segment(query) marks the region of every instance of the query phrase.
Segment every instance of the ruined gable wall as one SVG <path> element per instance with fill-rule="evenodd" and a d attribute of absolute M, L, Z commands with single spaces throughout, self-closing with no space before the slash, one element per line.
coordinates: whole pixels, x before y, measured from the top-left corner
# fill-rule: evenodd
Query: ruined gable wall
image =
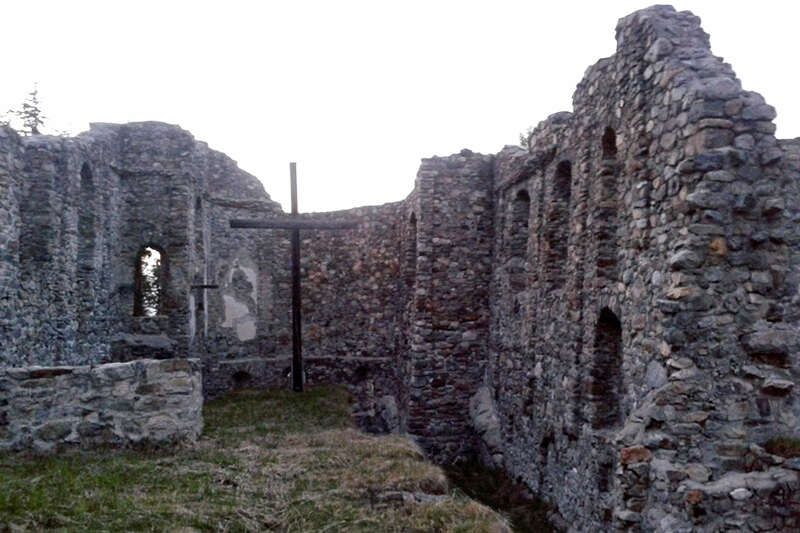
<path fill-rule="evenodd" d="M 729 493 L 765 476 L 777 479 L 764 492 L 788 509 L 798 476 L 780 468 L 767 475 L 745 473 L 760 469 L 757 448 L 771 434 L 797 431 L 795 399 L 764 386 L 775 372 L 774 364 L 751 369 L 753 352 L 786 353 L 793 340 L 781 302 L 796 291 L 784 285 L 792 253 L 782 206 L 776 206 L 780 180 L 771 108 L 756 94 L 743 92 L 729 67 L 711 55 L 697 17 L 662 6 L 640 11 L 619 22 L 617 54 L 590 68 L 575 95 L 574 115 L 555 116 L 538 127 L 530 156 L 508 149 L 498 156 L 492 351 L 490 378 L 506 443 L 492 449 L 509 470 L 552 499 L 566 518 L 580 530 L 606 521 L 666 530 L 682 525 L 717 527 L 724 521 L 786 529 L 792 525 L 747 491 L 745 500 L 732 504 Z M 513 202 L 522 188 L 531 197 L 529 242 L 524 262 L 507 255 L 505 239 L 513 239 L 509 221 Z M 557 197 L 558 165 L 564 159 L 572 162 L 567 233 L 558 228 L 564 222 Z M 604 141 L 607 126 L 615 129 L 616 155 Z M 622 358 L 607 356 L 616 329 Z M 775 377 L 797 381 L 789 363 Z M 560 257 L 563 273 L 550 261 Z"/>

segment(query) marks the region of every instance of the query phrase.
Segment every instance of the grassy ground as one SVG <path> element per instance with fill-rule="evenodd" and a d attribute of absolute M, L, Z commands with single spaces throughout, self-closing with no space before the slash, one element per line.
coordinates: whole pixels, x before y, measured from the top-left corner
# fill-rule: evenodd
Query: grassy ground
<path fill-rule="evenodd" d="M 192 448 L 158 452 L 120 451 L 76 452 L 47 458 L 0 454 L 0 531 L 56 529 L 63 531 L 410 531 L 507 532 L 506 523 L 499 515 L 457 491 L 452 491 L 442 470 L 424 461 L 418 449 L 402 436 L 368 436 L 351 427 L 346 393 L 339 388 L 319 387 L 299 396 L 287 391 L 241 392 L 205 405 L 205 436 Z"/>

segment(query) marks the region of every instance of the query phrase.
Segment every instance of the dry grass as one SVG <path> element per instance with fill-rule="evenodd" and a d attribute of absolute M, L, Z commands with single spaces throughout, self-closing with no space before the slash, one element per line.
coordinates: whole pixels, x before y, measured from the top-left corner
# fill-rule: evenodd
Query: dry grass
<path fill-rule="evenodd" d="M 501 516 L 457 491 L 452 491 L 442 471 L 424 460 L 416 446 L 401 436 L 367 436 L 351 426 L 346 392 L 338 388 L 319 387 L 299 396 L 286 391 L 242 392 L 207 404 L 205 409 L 206 429 L 204 438 L 192 449 L 155 452 L 129 451 L 76 453 L 44 458 L 0 454 L 0 531 L 55 529 L 66 531 L 447 531 L 460 532 L 507 531 L 506 523 Z"/>

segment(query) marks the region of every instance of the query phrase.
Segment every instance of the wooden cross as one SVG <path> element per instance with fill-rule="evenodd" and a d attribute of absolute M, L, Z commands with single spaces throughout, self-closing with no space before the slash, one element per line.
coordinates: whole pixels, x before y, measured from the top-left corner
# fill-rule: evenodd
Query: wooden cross
<path fill-rule="evenodd" d="M 348 221 L 334 221 L 314 220 L 303 218 L 298 215 L 297 192 L 296 163 L 290 162 L 291 191 L 291 216 L 276 217 L 265 220 L 252 220 L 234 219 L 230 221 L 230 228 L 257 229 L 288 229 L 291 233 L 292 275 L 292 378 L 293 390 L 297 392 L 303 392 L 303 371 L 301 325 L 300 254 L 300 230 L 338 230 L 353 229 L 357 227 L 357 223 Z"/>

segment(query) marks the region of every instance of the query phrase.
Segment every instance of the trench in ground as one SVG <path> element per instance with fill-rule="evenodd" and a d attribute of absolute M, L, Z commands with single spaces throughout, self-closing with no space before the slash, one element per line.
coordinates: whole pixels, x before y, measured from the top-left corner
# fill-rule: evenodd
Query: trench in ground
<path fill-rule="evenodd" d="M 443 467 L 451 483 L 472 498 L 492 508 L 507 517 L 513 530 L 518 533 L 529 532 L 548 533 L 557 531 L 547 519 L 549 507 L 523 484 L 514 480 L 504 470 L 488 468 L 475 459 Z"/>

